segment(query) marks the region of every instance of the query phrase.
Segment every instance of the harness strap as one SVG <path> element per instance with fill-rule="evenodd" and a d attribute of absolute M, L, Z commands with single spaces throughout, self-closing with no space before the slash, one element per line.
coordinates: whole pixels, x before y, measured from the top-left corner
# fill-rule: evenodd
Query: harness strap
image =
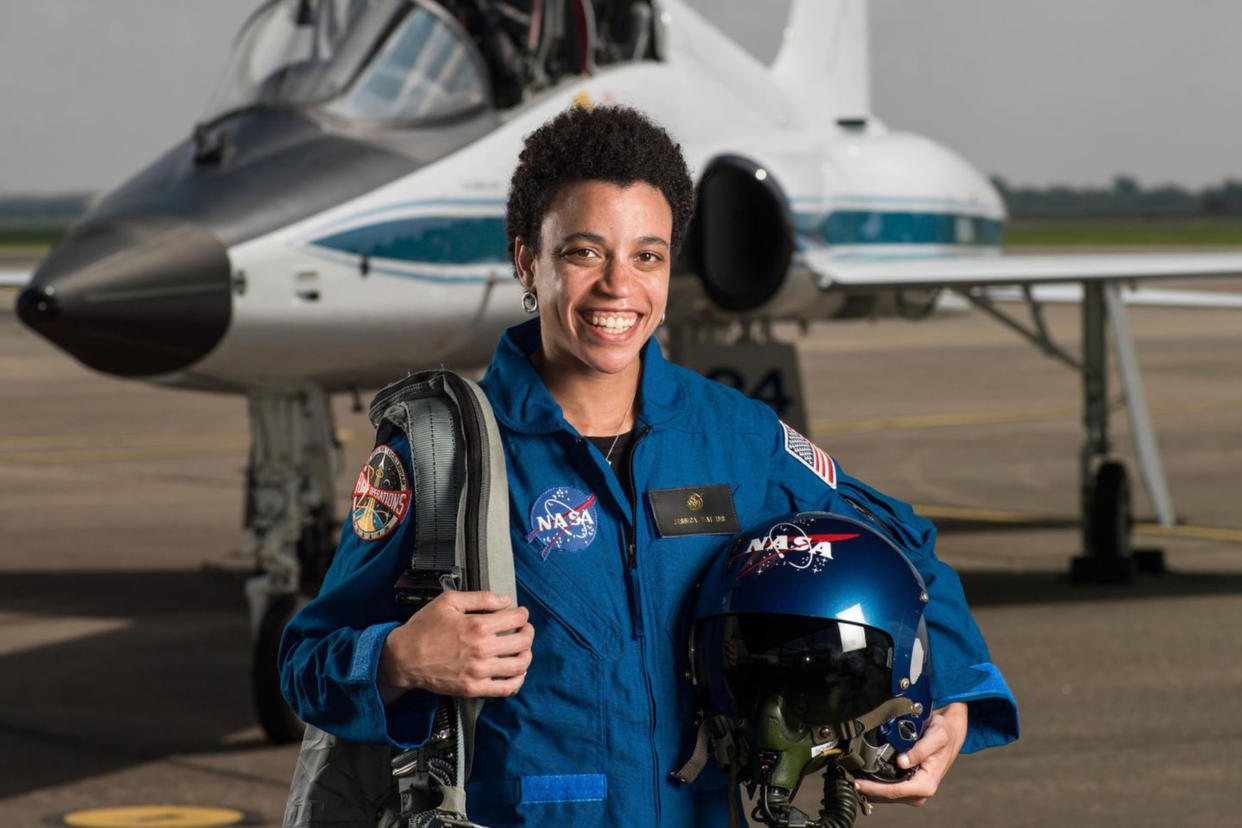
<path fill-rule="evenodd" d="M 719 715 L 704 718 L 701 722 L 697 731 L 695 745 L 692 753 L 683 766 L 669 774 L 671 779 L 686 784 L 694 782 L 706 766 L 710 748 L 715 744 L 715 757 L 718 765 L 729 768 L 735 764 L 734 746 L 727 717 Z"/>
<path fill-rule="evenodd" d="M 698 727 L 695 745 L 691 755 L 680 768 L 671 772 L 670 777 L 676 781 L 686 784 L 693 782 L 700 774 L 706 765 L 709 753 L 708 719 L 704 719 Z"/>
<path fill-rule="evenodd" d="M 834 737 L 843 743 L 856 738 L 890 720 L 903 716 L 921 712 L 921 706 L 905 697 L 894 697 L 859 717 L 839 723 L 812 728 L 817 737 Z"/>
<path fill-rule="evenodd" d="M 442 699 L 436 711 L 432 734 L 423 746 L 399 753 L 392 760 L 392 773 L 396 780 L 402 817 L 407 828 L 484 828 L 466 818 L 466 802 L 463 745 L 462 699 Z"/>
<path fill-rule="evenodd" d="M 419 607 L 448 589 L 489 590 L 515 598 L 516 588 L 509 534 L 507 475 L 499 430 L 487 399 L 478 385 L 452 372 L 439 370 L 415 373 L 380 390 L 370 406 L 369 418 L 377 430 L 384 421 L 401 429 L 409 437 L 415 510 L 414 547 L 408 568 L 395 585 L 398 600 Z M 443 698 L 437 708 L 432 736 L 419 748 L 396 755 L 392 763 L 407 828 L 481 828 L 467 818 L 465 786 L 472 765 L 475 725 L 482 699 Z"/>

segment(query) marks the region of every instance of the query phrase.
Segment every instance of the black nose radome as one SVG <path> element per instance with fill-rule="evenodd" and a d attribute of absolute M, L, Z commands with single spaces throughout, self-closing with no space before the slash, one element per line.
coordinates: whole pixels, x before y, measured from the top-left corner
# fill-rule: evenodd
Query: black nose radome
<path fill-rule="evenodd" d="M 24 323 L 93 369 L 122 376 L 149 376 L 181 370 L 201 358 L 219 342 L 228 325 L 231 311 L 230 282 L 231 268 L 226 248 L 208 228 L 184 220 L 154 216 L 111 217 L 78 226 L 54 248 L 17 299 L 16 311 Z"/>
<path fill-rule="evenodd" d="M 58 315 L 59 311 L 54 289 L 49 286 L 26 287 L 19 294 L 16 305 L 16 309 L 20 318 L 32 327 L 52 324 Z"/>

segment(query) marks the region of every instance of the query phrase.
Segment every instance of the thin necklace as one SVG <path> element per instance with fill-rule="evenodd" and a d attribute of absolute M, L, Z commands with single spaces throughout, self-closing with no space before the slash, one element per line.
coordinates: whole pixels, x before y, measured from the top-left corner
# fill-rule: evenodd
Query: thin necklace
<path fill-rule="evenodd" d="M 611 458 L 612 453 L 621 435 L 620 430 L 628 418 L 633 406 L 637 393 L 637 387 L 635 393 L 620 422 L 617 428 L 617 432 L 605 457 L 607 463 L 611 466 L 612 463 Z"/>

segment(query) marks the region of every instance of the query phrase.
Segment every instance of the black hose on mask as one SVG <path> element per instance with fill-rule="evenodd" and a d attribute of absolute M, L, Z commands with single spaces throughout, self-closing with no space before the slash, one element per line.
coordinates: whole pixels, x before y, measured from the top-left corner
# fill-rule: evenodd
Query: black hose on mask
<path fill-rule="evenodd" d="M 821 805 L 820 821 L 815 824 L 823 828 L 852 828 L 862 801 L 851 780 L 836 763 L 832 763 L 824 770 L 824 795 Z"/>

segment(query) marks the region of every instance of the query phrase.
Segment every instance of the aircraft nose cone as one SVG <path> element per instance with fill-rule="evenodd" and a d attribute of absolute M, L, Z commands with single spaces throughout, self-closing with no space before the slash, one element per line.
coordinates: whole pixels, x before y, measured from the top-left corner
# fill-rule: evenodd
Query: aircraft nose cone
<path fill-rule="evenodd" d="M 91 368 L 120 376 L 149 376 L 180 370 L 200 359 L 218 343 L 227 328 L 231 313 L 230 279 L 231 268 L 226 248 L 208 228 L 184 220 L 157 216 L 124 216 L 85 222 L 56 246 L 18 297 L 16 309 L 22 322 Z"/>
<path fill-rule="evenodd" d="M 59 314 L 59 307 L 55 297 L 55 290 L 48 285 L 38 287 L 26 287 L 19 294 L 16 305 L 16 309 L 19 316 L 28 326 L 45 325 L 51 324 Z"/>

